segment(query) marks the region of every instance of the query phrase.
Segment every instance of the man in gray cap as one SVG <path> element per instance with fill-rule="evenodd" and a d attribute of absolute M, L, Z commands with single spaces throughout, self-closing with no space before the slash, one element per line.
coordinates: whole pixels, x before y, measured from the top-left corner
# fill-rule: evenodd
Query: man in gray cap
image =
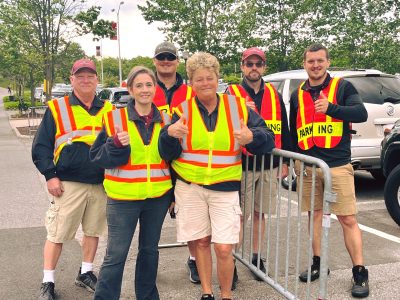
<path fill-rule="evenodd" d="M 156 76 L 157 80 L 156 93 L 153 101 L 160 110 L 164 110 L 169 113 L 172 113 L 172 109 L 177 106 L 182 102 L 195 96 L 192 88 L 184 83 L 181 75 L 177 71 L 179 61 L 175 45 L 170 42 L 165 41 L 158 45 L 155 50 L 153 61 L 156 68 Z M 193 242 L 188 242 L 188 247 L 190 256 L 187 261 L 187 265 L 189 272 L 189 279 L 192 283 L 199 284 L 200 280 L 197 269 L 195 258 L 195 248 Z"/>

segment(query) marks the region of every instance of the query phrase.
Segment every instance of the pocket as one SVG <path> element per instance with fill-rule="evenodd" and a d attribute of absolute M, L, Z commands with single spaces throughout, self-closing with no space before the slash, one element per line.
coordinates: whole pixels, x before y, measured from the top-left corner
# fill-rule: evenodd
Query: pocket
<path fill-rule="evenodd" d="M 233 207 L 235 215 L 239 215 L 240 216 L 242 215 L 242 211 L 240 205 L 234 205 Z"/>
<path fill-rule="evenodd" d="M 53 203 L 52 203 L 46 213 L 45 225 L 49 236 L 55 236 L 57 231 L 57 223 L 59 210 L 59 206 Z"/>

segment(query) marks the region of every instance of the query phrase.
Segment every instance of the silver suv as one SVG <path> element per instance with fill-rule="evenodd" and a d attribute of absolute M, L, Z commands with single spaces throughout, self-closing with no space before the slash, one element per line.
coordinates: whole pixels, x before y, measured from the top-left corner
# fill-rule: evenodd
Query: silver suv
<path fill-rule="evenodd" d="M 358 70 L 334 71 L 328 71 L 333 77 L 341 77 L 352 83 L 360 95 L 368 112 L 368 120 L 364 123 L 354 123 L 352 127 L 356 133 L 352 136 L 351 148 L 352 162 L 354 169 L 366 170 L 370 172 L 375 179 L 383 180 L 383 175 L 381 170 L 380 153 L 380 147 L 384 134 L 385 129 L 391 129 L 396 120 L 400 119 L 400 78 L 393 75 L 385 74 L 377 70 Z M 289 113 L 289 102 L 291 93 L 298 88 L 299 84 L 307 79 L 307 73 L 303 70 L 296 70 L 271 74 L 263 77 L 264 80 L 273 84 L 282 95 L 284 101 Z"/>

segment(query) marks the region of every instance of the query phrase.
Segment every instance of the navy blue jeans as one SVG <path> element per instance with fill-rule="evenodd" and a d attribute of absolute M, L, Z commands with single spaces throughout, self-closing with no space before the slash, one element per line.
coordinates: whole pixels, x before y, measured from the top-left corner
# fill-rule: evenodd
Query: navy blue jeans
<path fill-rule="evenodd" d="M 140 224 L 139 241 L 135 272 L 135 292 L 137 300 L 159 300 L 158 290 L 156 286 L 156 279 L 157 275 L 159 254 L 158 249 L 162 225 L 171 200 L 172 193 L 171 192 L 159 198 L 148 199 L 141 201 L 120 201 L 108 199 L 107 206 L 108 237 L 106 254 L 100 271 L 95 293 L 94 299 L 114 300 L 120 298 L 122 279 L 125 264 L 131 243 L 138 221 Z"/>

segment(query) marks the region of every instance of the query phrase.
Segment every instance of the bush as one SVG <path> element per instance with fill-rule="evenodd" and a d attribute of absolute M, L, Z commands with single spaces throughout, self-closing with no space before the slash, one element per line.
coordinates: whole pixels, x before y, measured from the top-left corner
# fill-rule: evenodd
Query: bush
<path fill-rule="evenodd" d="M 10 102 L 10 101 L 7 102 L 3 100 L 4 102 L 4 109 L 7 110 L 19 110 L 19 101 L 14 101 Z M 29 107 L 32 106 L 30 99 L 29 101 L 23 100 L 23 102 L 25 107 Z M 34 105 L 35 106 L 41 106 L 42 104 L 38 101 L 36 101 Z"/>

